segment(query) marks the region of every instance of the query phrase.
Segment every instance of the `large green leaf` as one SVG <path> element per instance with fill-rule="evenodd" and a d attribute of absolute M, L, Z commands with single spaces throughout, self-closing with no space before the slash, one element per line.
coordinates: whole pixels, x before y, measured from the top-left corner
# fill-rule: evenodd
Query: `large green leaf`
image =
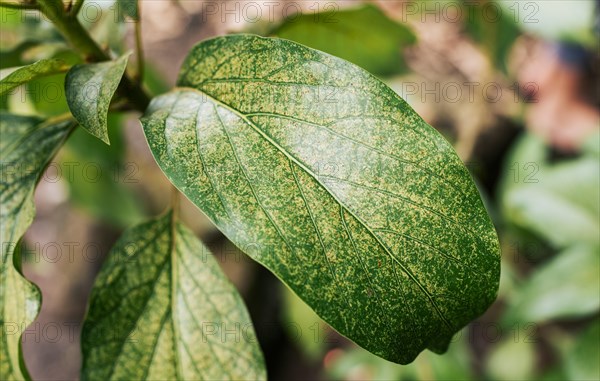
<path fill-rule="evenodd" d="M 269 34 L 279 37 L 289 39 L 340 57 L 356 64 L 375 75 L 389 75 L 406 71 L 406 66 L 402 58 L 401 49 L 414 43 L 416 39 L 413 33 L 405 26 L 390 19 L 376 6 L 368 5 L 359 8 L 343 10 L 338 10 L 336 4 L 332 2 L 323 7 L 324 12 L 292 15 Z"/>
<path fill-rule="evenodd" d="M 266 378 L 263 358 L 254 333 L 253 326 L 240 296 L 224 275 L 208 250 L 189 230 L 173 219 L 172 212 L 162 217 L 137 226 L 125 232 L 112 250 L 98 277 L 92 293 L 89 311 L 82 332 L 83 367 L 82 380 L 217 380 L 262 379 Z"/>
<path fill-rule="evenodd" d="M 0 113 L 0 133 L 2 137 L 0 145 L 0 213 L 1 220 L 0 237 L 2 248 L 2 260 L 0 270 L 0 322 L 2 326 L 0 341 L 0 379 L 7 380 L 26 378 L 26 369 L 20 369 L 19 355 L 21 333 L 26 326 L 33 321 L 39 309 L 39 291 L 22 276 L 20 256 L 15 251 L 16 246 L 33 219 L 35 211 L 33 196 L 35 186 L 49 161 L 59 148 L 73 126 L 72 122 L 46 123 L 37 118 Z"/>
<path fill-rule="evenodd" d="M 486 309 L 496 297 L 500 267 L 499 247 L 496 234 L 468 172 L 448 143 L 389 88 L 354 64 L 286 40 L 245 35 L 234 35 L 203 41 L 192 50 L 185 62 L 178 82 L 181 87 L 154 99 L 142 121 L 153 155 L 169 179 L 212 220 L 231 241 L 277 275 L 330 325 L 368 350 L 393 362 L 408 363 L 426 347 L 442 353 L 455 332 Z M 318 96 L 328 95 L 327 102 Z"/>
<path fill-rule="evenodd" d="M 109 139 L 107 127 L 107 115 L 111 100 L 118 86 L 125 71 L 129 55 L 127 54 L 114 61 L 91 64 L 82 64 L 73 66 L 66 75 L 65 86 L 67 102 L 73 115 L 86 130 L 109 145 Z"/>
<path fill-rule="evenodd" d="M 44 59 L 31 64 L 17 69 L 2 77 L 0 81 L 0 96 L 5 94 L 11 90 L 34 79 L 65 72 L 70 68 L 63 60 L 57 59 Z"/>

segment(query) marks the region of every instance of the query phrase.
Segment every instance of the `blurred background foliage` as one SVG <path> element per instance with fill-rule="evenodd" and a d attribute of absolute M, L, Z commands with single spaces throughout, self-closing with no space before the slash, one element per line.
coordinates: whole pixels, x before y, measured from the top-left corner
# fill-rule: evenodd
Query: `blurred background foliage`
<path fill-rule="evenodd" d="M 200 39 L 232 32 L 248 32 L 291 39 L 356 63 L 388 83 L 453 144 L 475 178 L 498 231 L 502 247 L 502 275 L 498 300 L 485 314 L 458 333 L 447 354 L 440 356 L 425 351 L 409 366 L 394 365 L 359 348 L 329 328 L 308 307 L 267 272 L 234 247 L 189 203 L 181 208 L 186 221 L 213 250 L 225 271 L 243 294 L 255 324 L 271 379 L 376 380 L 600 380 L 600 185 L 599 2 L 594 0 L 556 1 L 274 1 L 141 1 L 139 12 L 128 1 L 87 1 L 79 17 L 98 41 L 116 57 L 134 47 L 132 16 L 141 15 L 146 61 L 145 86 L 156 96 L 172 86 L 185 53 Z M 34 379 L 77 379 L 80 365 L 79 333 L 89 291 L 102 259 L 124 228 L 160 211 L 167 205 L 170 187 L 152 160 L 135 115 L 123 112 L 110 116 L 110 148 L 80 129 L 73 134 L 45 174 L 36 193 L 38 216 L 27 234 L 27 276 L 42 288 L 44 303 L 35 329 L 24 338 L 25 357 Z M 0 76 L 42 58 L 55 57 L 74 63 L 80 59 L 49 24 L 34 12 L 0 8 Z M 64 74 L 37 80 L 0 99 L 0 107 L 22 114 L 57 115 L 67 111 L 62 81 Z M 44 334 L 44 324 L 58 324 L 64 333 L 56 338 Z"/>

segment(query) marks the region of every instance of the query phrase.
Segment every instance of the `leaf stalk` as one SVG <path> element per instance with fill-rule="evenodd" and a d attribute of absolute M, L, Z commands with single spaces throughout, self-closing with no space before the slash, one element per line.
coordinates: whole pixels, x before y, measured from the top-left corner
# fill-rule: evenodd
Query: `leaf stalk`
<path fill-rule="evenodd" d="M 100 47 L 91 37 L 87 30 L 83 27 L 77 18 L 72 16 L 64 9 L 62 1 L 58 0 L 44 0 L 38 2 L 39 9 L 54 25 L 70 44 L 76 50 L 89 62 L 109 61 L 112 58 L 104 51 Z M 134 82 L 126 73 L 122 78 L 118 91 L 131 102 L 135 109 L 143 113 L 150 102 L 150 97 L 141 86 L 141 84 Z M 84 1 L 78 1 L 75 6 L 82 3 Z"/>

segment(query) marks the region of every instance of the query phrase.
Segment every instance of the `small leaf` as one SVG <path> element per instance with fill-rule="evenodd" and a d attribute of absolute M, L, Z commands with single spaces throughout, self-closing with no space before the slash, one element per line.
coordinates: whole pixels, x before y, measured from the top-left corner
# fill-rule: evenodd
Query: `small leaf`
<path fill-rule="evenodd" d="M 107 128 L 107 116 L 110 103 L 125 71 L 129 55 L 127 54 L 114 61 L 91 64 L 82 64 L 73 66 L 66 75 L 65 86 L 67 102 L 73 115 L 86 130 L 106 143 L 110 145 Z"/>
<path fill-rule="evenodd" d="M 600 288 L 600 279 L 597 272 L 600 267 L 599 247 L 590 247 L 582 245 L 570 248 L 559 254 L 549 262 L 540 268 L 529 278 L 515 298 L 511 302 L 504 319 L 507 325 L 517 321 L 526 322 L 534 321 L 541 322 L 559 318 L 570 318 L 590 315 L 596 313 L 600 310 L 600 300 L 597 293 Z"/>
<path fill-rule="evenodd" d="M 32 64 L 18 68 L 15 70 L 7 69 L 3 70 L 3 73 L 9 73 L 9 74 L 1 76 L 0 85 L 0 97 L 11 90 L 34 79 L 65 72 L 70 68 L 63 60 L 57 59 L 43 59 Z"/>
<path fill-rule="evenodd" d="M 224 275 L 208 250 L 187 228 L 173 220 L 172 212 L 162 217 L 137 226 L 125 232 L 111 251 L 100 273 L 93 290 L 88 315 L 83 327 L 82 338 L 83 363 L 82 380 L 183 380 L 266 379 L 264 361 L 254 333 L 253 326 L 240 296 Z"/>
<path fill-rule="evenodd" d="M 74 124 L 70 120 L 59 123 L 46 123 L 37 118 L 0 113 L 0 134 L 2 138 L 0 145 L 0 215 L 1 219 L 0 238 L 2 249 L 2 260 L 0 270 L 0 321 L 2 330 L 0 340 L 0 379 L 27 379 L 27 371 L 20 364 L 20 339 L 22 330 L 34 320 L 39 308 L 39 290 L 22 276 L 20 255 L 15 250 L 17 244 L 33 220 L 35 209 L 33 198 L 34 188 L 48 163 L 62 144 Z"/>
<path fill-rule="evenodd" d="M 401 50 L 414 43 L 416 39 L 413 33 L 405 26 L 390 19 L 376 6 L 368 5 L 356 9 L 338 10 L 335 2 L 323 6 L 324 12 L 298 15 L 292 15 L 270 34 L 278 37 L 292 40 L 347 60 L 374 74 L 381 76 L 395 74 L 406 71 L 406 66 L 402 58 Z"/>
<path fill-rule="evenodd" d="M 388 87 L 356 65 L 290 41 L 246 35 L 234 35 L 203 41 L 191 51 L 182 68 L 178 82 L 182 87 L 154 99 L 142 121 L 153 156 L 172 183 L 203 211 L 232 242 L 278 276 L 331 326 L 368 350 L 393 362 L 410 363 L 425 347 L 443 353 L 455 332 L 486 310 L 496 297 L 500 267 L 499 245 L 496 234 L 470 175 L 449 144 Z"/>

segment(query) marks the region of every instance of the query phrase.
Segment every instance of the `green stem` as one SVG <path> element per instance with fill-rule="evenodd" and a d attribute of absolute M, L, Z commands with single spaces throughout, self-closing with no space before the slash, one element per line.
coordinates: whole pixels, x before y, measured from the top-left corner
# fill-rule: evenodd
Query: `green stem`
<path fill-rule="evenodd" d="M 172 221 L 176 221 L 178 219 L 179 213 L 180 200 L 179 195 L 179 190 L 174 186 L 172 186 L 171 197 Z"/>
<path fill-rule="evenodd" d="M 71 9 L 69 14 L 70 14 L 71 17 L 76 17 L 81 9 L 85 0 L 76 0 L 75 3 Z"/>
<path fill-rule="evenodd" d="M 39 9 L 38 5 L 33 3 L 19 2 L 7 2 L 1 1 L 0 3 L 0 7 L 8 8 L 13 9 L 18 9 L 22 10 L 31 9 Z"/>
<path fill-rule="evenodd" d="M 87 61 L 104 61 L 111 59 L 98 45 L 91 37 L 75 17 L 70 17 L 65 11 L 63 7 L 62 2 L 54 0 L 39 1 L 39 6 L 41 11 L 63 35 L 73 47 L 76 50 L 85 57 Z"/>
<path fill-rule="evenodd" d="M 141 15 L 138 3 L 138 18 L 135 22 L 135 43 L 136 47 L 137 69 L 137 80 L 139 83 L 143 82 L 144 70 L 144 57 L 142 41 L 141 26 Z"/>
<path fill-rule="evenodd" d="M 72 17 L 65 12 L 63 4 L 61 0 L 44 0 L 38 2 L 39 8 L 42 12 L 55 26 L 72 46 L 76 50 L 83 55 L 86 61 L 91 62 L 109 61 L 111 59 L 109 55 L 101 49 L 99 45 L 93 40 L 89 34 L 76 17 Z M 130 100 L 137 110 L 141 112 L 145 111 L 150 101 L 149 97 L 141 87 L 141 85 L 134 83 L 126 73 L 123 77 L 119 86 L 119 93 Z"/>

